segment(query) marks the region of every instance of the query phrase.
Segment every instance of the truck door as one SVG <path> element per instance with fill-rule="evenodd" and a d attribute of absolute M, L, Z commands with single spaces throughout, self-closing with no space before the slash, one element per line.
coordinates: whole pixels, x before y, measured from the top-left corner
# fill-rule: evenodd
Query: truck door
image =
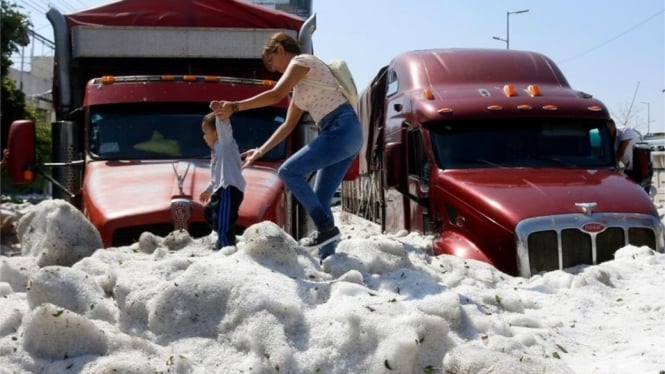
<path fill-rule="evenodd" d="M 416 231 L 425 233 L 430 231 L 428 215 L 428 204 L 430 169 L 424 145 L 423 133 L 418 129 L 409 129 L 406 133 L 406 157 L 407 189 L 404 202 L 405 222 L 406 228 L 411 231 Z"/>

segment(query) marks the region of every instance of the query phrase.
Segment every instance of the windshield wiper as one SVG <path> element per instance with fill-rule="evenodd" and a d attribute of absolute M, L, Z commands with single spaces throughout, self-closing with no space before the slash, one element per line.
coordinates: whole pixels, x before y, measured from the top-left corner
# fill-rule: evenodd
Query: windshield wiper
<path fill-rule="evenodd" d="M 533 155 L 529 156 L 536 160 L 545 161 L 569 167 L 575 167 L 578 165 L 563 160 L 559 158 L 553 157 Z"/>
<path fill-rule="evenodd" d="M 475 163 L 473 164 L 483 164 L 498 168 L 502 168 L 506 166 L 504 166 L 484 159 L 463 159 L 458 161 L 465 164 Z"/>
<path fill-rule="evenodd" d="M 476 159 L 475 162 L 489 165 L 495 167 L 499 168 L 503 168 L 504 166 L 500 164 L 494 163 L 494 162 L 483 159 Z"/>

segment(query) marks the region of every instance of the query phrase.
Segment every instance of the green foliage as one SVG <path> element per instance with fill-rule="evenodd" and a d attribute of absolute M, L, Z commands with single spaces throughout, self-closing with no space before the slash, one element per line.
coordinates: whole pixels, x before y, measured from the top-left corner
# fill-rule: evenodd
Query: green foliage
<path fill-rule="evenodd" d="M 6 136 L 9 126 L 14 120 L 21 119 L 32 119 L 28 116 L 28 112 L 26 109 L 25 98 L 25 94 L 17 88 L 14 81 L 9 77 L 3 74 L 2 81 L 1 103 L 2 113 L 3 141 L 3 147 L 4 145 L 4 136 Z"/>
<path fill-rule="evenodd" d="M 32 25 L 27 15 L 23 14 L 20 7 L 11 1 L 1 0 L 1 6 L 0 21 L 1 59 L 0 73 L 2 77 L 1 86 L 1 129 L 2 149 L 5 148 L 10 125 L 16 119 L 29 119 L 35 121 L 36 115 L 25 103 L 25 95 L 16 86 L 15 82 L 8 76 L 9 68 L 12 64 L 11 58 L 12 54 L 18 52 L 20 48 L 28 45 L 30 41 L 29 32 Z M 8 178 L 7 172 L 3 170 L 1 176 L 1 190 L 3 194 L 12 193 L 24 193 L 36 188 L 41 189 L 44 185 L 43 177 L 38 176 L 36 183 L 29 186 L 19 186 L 11 184 Z M 44 130 L 44 124 L 37 123 L 37 151 L 38 157 L 47 156 L 50 160 L 50 126 Z"/>
<path fill-rule="evenodd" d="M 0 73 L 3 77 L 7 75 L 8 69 L 11 64 L 11 55 L 19 51 L 19 46 L 27 46 L 29 43 L 29 30 L 32 26 L 28 17 L 20 12 L 18 7 L 15 3 L 11 3 L 5 0 L 1 0 L 1 12 L 0 17 L 2 21 L 0 25 L 0 38 L 1 42 L 0 46 L 2 53 L 2 64 Z"/>
<path fill-rule="evenodd" d="M 26 119 L 28 114 L 25 107 L 25 96 L 16 86 L 12 79 L 8 77 L 9 68 L 12 64 L 11 59 L 12 54 L 19 51 L 19 47 L 29 45 L 29 31 L 32 25 L 28 17 L 20 12 L 16 4 L 1 0 L 0 28 L 1 50 L 2 59 L 0 73 L 2 77 L 1 96 L 1 103 L 2 113 L 0 127 L 1 125 L 2 148 L 6 147 L 6 139 L 11 122 L 18 119 Z"/>
<path fill-rule="evenodd" d="M 47 121 L 41 120 L 36 121 L 36 159 L 41 162 L 51 162 L 52 160 L 51 156 L 52 142 L 52 131 L 51 123 Z"/>

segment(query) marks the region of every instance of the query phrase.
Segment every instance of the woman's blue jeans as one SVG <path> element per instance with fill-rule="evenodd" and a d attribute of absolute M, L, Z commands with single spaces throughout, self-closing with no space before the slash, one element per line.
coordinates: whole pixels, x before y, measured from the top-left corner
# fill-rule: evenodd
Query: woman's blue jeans
<path fill-rule="evenodd" d="M 347 170 L 360 150 L 363 142 L 362 130 L 358 118 L 351 105 L 343 104 L 325 116 L 319 123 L 321 129 L 319 135 L 289 158 L 278 170 L 278 174 L 293 195 L 304 208 L 313 221 L 319 231 L 327 231 L 335 226 L 334 219 L 330 205 L 334 194 L 340 186 Z M 314 171 L 317 172 L 313 189 L 306 179 Z"/>

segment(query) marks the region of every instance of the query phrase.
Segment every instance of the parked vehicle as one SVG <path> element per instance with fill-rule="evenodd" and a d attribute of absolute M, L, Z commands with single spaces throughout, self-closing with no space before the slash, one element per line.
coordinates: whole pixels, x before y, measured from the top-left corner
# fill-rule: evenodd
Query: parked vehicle
<path fill-rule="evenodd" d="M 238 100 L 268 89 L 277 77 L 265 69 L 261 59 L 263 44 L 273 32 L 284 31 L 298 38 L 305 51 L 312 51 L 311 35 L 315 27 L 315 16 L 304 19 L 288 13 L 240 1 L 195 2 L 170 0 L 120 1 L 66 15 L 53 8 L 46 13 L 54 29 L 55 49 L 53 96 L 57 120 L 52 124 L 53 164 L 40 164 L 34 157 L 34 125 L 28 121 L 16 121 L 10 131 L 8 159 L 11 179 L 18 183 L 31 183 L 35 171 L 44 172 L 45 167 L 52 167 L 52 176 L 46 174 L 55 185 L 54 197 L 66 199 L 77 205 L 99 230 L 105 246 L 133 244 L 145 230 L 164 236 L 174 230 L 186 229 L 195 237 L 210 234 L 198 197 L 210 180 L 209 164 L 210 150 L 202 138 L 201 123 L 212 99 Z M 308 232 L 309 221 L 276 175 L 276 170 L 289 155 L 317 133 L 312 121 L 304 120 L 293 134 L 243 173 L 247 181 L 244 200 L 240 208 L 238 222 L 242 229 L 257 222 L 270 219 L 296 237 Z M 274 106 L 240 113 L 233 117 L 234 134 L 241 152 L 261 145 L 284 120 L 289 101 L 285 100 Z"/>
<path fill-rule="evenodd" d="M 590 95 L 573 89 L 554 62 L 544 55 L 525 51 L 469 49 L 432 49 L 402 53 L 381 69 L 360 97 L 359 114 L 366 138 L 361 154 L 358 179 L 344 182 L 342 189 L 342 208 L 379 223 L 385 231 L 409 230 L 433 235 L 433 255 L 448 254 L 487 262 L 507 273 L 526 277 L 542 272 L 584 264 L 596 264 L 613 258 L 614 251 L 626 245 L 648 246 L 659 251 L 664 249 L 663 229 L 655 207 L 639 184 L 649 177 L 649 168 L 635 167 L 645 172 L 634 181 L 617 169 L 607 126 L 609 115 L 605 106 Z"/>
<path fill-rule="evenodd" d="M 658 151 L 660 152 L 665 151 L 665 133 L 653 133 L 655 134 L 650 134 L 643 137 L 642 141 L 648 145 L 652 151 Z"/>

